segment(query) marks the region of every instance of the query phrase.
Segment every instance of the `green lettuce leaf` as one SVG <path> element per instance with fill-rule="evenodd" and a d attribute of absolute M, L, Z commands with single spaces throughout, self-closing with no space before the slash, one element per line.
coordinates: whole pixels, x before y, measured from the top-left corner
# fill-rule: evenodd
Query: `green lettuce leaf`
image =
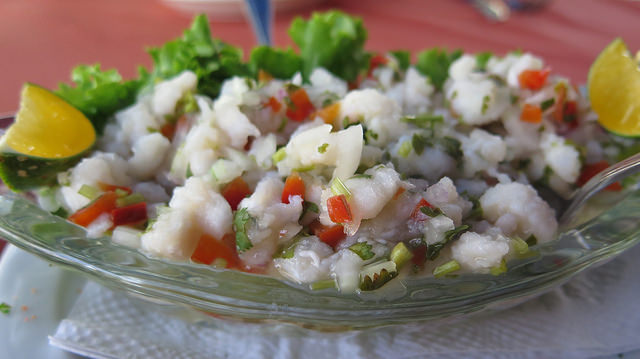
<path fill-rule="evenodd" d="M 448 69 L 452 62 L 459 58 L 462 54 L 462 50 L 455 50 L 449 53 L 444 49 L 434 48 L 433 49 L 425 50 L 418 54 L 417 59 L 416 68 L 424 75 L 428 76 L 435 87 L 440 90 L 448 77 Z"/>
<path fill-rule="evenodd" d="M 117 111 L 132 104 L 135 100 L 140 83 L 138 80 L 126 81 L 123 82 L 119 73 L 114 69 L 102 71 L 99 64 L 93 65 L 79 65 L 72 70 L 71 78 L 75 86 L 71 86 L 67 84 L 61 83 L 56 93 L 58 95 L 82 112 L 89 118 L 97 132 L 101 133 L 106 121 Z"/>
<path fill-rule="evenodd" d="M 352 17 L 338 11 L 331 11 L 323 13 L 314 13 L 308 21 L 298 17 L 294 19 L 289 29 L 289 34 L 294 42 L 299 48 L 303 64 L 302 73 L 307 80 L 313 69 L 317 67 L 323 67 L 339 77 L 347 81 L 354 81 L 360 72 L 368 68 L 370 55 L 364 49 L 367 33 L 360 18 Z"/>
<path fill-rule="evenodd" d="M 190 28 L 186 30 L 181 37 L 166 43 L 162 47 L 148 49 L 148 51 L 153 60 L 154 66 L 146 85 L 150 86 L 161 80 L 173 77 L 186 70 L 194 72 L 198 78 L 198 92 L 213 98 L 218 96 L 223 80 L 233 76 L 251 76 L 248 66 L 242 61 L 242 50 L 211 37 L 208 19 L 205 15 L 197 15 Z"/>
<path fill-rule="evenodd" d="M 302 71 L 302 58 L 291 49 L 282 50 L 273 48 L 268 46 L 258 46 L 253 49 L 250 56 L 249 67 L 254 74 L 257 74 L 258 70 L 263 70 L 276 78 L 285 79 L 289 79 L 297 72 Z"/>

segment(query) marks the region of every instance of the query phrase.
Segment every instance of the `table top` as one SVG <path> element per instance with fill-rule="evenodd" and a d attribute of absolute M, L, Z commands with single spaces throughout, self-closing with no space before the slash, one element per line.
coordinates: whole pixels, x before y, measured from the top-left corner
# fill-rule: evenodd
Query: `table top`
<path fill-rule="evenodd" d="M 274 35 L 276 46 L 287 46 L 291 44 L 286 32 L 292 17 L 299 15 L 306 16 L 314 10 L 338 8 L 362 18 L 370 36 L 366 46 L 370 50 L 408 49 L 414 52 L 430 47 L 462 48 L 469 52 L 490 51 L 500 54 L 516 49 L 532 52 L 543 57 L 552 70 L 580 83 L 585 83 L 590 65 L 600 51 L 615 37 L 623 37 L 631 49 L 640 49 L 637 21 L 640 16 L 640 2 L 600 0 L 555 0 L 539 11 L 514 13 L 508 21 L 502 23 L 490 22 L 463 0 L 396 0 L 392 3 L 385 0 L 354 1 L 333 0 L 329 1 L 315 1 L 315 5 L 294 11 L 276 12 Z M 68 81 L 71 68 L 80 63 L 101 63 L 104 68 L 116 68 L 126 77 L 134 76 L 139 65 L 150 66 L 150 57 L 142 50 L 147 46 L 159 45 L 178 36 L 190 23 L 192 15 L 175 10 L 160 0 L 121 0 L 99 1 L 69 0 L 1 0 L 0 8 L 4 20 L 0 22 L 0 66 L 3 82 L 0 92 L 0 114 L 14 112 L 18 106 L 19 90 L 24 82 L 33 82 L 52 88 L 62 81 Z M 243 48 L 246 55 L 256 40 L 243 17 L 219 20 L 214 16 L 212 23 L 213 35 Z"/>

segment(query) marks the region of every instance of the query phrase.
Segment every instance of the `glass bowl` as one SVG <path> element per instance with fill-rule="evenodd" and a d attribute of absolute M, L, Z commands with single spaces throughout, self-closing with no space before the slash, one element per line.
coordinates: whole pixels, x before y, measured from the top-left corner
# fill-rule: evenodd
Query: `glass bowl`
<path fill-rule="evenodd" d="M 604 262 L 640 241 L 640 190 L 630 193 L 619 203 L 587 222 L 558 236 L 557 240 L 532 247 L 532 256 L 507 262 L 509 271 L 499 276 L 471 274 L 441 279 L 408 277 L 393 281 L 377 291 L 345 295 L 334 290 L 310 291 L 305 287 L 271 277 L 228 270 L 222 270 L 198 264 L 173 262 L 149 257 L 139 251 L 114 244 L 108 237 L 93 239 L 87 237 L 85 230 L 39 208 L 27 199 L 15 194 L 0 195 L 0 235 L 15 245 L 50 261 L 81 272 L 104 285 L 158 302 L 184 305 L 215 316 L 252 321 L 270 321 L 289 322 L 316 329 L 329 330 L 342 330 L 458 317 L 488 309 L 502 309 L 540 294 L 564 282 L 582 270 Z"/>

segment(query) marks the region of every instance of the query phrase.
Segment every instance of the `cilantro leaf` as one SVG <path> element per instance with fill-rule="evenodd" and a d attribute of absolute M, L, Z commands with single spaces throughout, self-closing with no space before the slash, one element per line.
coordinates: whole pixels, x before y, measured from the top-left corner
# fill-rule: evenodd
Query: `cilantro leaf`
<path fill-rule="evenodd" d="M 4 302 L 3 302 L 1 303 L 0 304 L 0 313 L 7 314 L 9 314 L 11 310 L 11 306 L 8 304 Z"/>
<path fill-rule="evenodd" d="M 298 17 L 294 19 L 289 29 L 289 34 L 294 42 L 299 48 L 303 63 L 302 72 L 304 78 L 308 79 L 313 69 L 317 67 L 323 67 L 339 77 L 347 81 L 354 81 L 360 72 L 368 68 L 370 55 L 364 51 L 364 44 L 367 37 L 367 33 L 360 18 L 352 17 L 340 11 L 330 11 L 323 13 L 314 13 L 308 21 Z"/>
<path fill-rule="evenodd" d="M 350 250 L 358 255 L 361 259 L 366 260 L 373 258 L 376 255 L 371 251 L 372 247 L 371 245 L 365 242 L 359 242 L 350 246 L 349 249 Z"/>
<path fill-rule="evenodd" d="M 135 100 L 140 84 L 137 80 L 123 82 L 120 74 L 114 69 L 102 71 L 99 64 L 93 65 L 79 65 L 72 70 L 71 77 L 75 87 L 61 82 L 55 93 L 79 110 L 89 118 L 97 132 L 101 133 L 106 122 L 115 112 L 132 104 Z"/>
<path fill-rule="evenodd" d="M 436 48 L 425 50 L 419 53 L 417 57 L 416 68 L 424 75 L 428 76 L 433 84 L 438 90 L 442 89 L 443 84 L 448 77 L 448 69 L 452 62 L 459 58 L 462 54 L 462 50 L 455 50 L 449 54 L 445 49 Z"/>
<path fill-rule="evenodd" d="M 246 225 L 248 221 L 253 219 L 246 208 L 242 208 L 237 210 L 234 216 L 233 223 L 233 229 L 236 234 L 236 247 L 238 252 L 241 253 L 249 249 L 253 246 L 246 232 Z"/>
<path fill-rule="evenodd" d="M 413 124 L 417 127 L 425 129 L 432 129 L 435 124 L 442 123 L 444 122 L 444 117 L 440 115 L 434 115 L 426 113 L 413 116 L 406 116 L 400 119 L 401 121 Z"/>
<path fill-rule="evenodd" d="M 458 239 L 462 234 L 470 229 L 470 225 L 462 225 L 446 232 L 445 233 L 445 238 L 441 241 L 433 244 L 427 245 L 427 250 L 426 257 L 430 260 L 434 260 L 438 257 L 441 250 L 449 243 Z"/>
<path fill-rule="evenodd" d="M 435 217 L 443 214 L 443 213 L 438 207 L 434 208 L 427 206 L 422 206 L 421 208 L 420 206 L 420 211 L 430 217 Z"/>
<path fill-rule="evenodd" d="M 211 37 L 208 19 L 205 15 L 197 15 L 189 29 L 185 30 L 182 37 L 169 41 L 160 47 L 148 49 L 154 64 L 151 74 L 147 76 L 146 85 L 151 87 L 156 81 L 173 77 L 186 70 L 193 71 L 198 77 L 198 92 L 214 98 L 218 95 L 223 81 L 233 76 L 247 76 L 251 74 L 247 65 L 243 62 L 241 50 Z"/>
<path fill-rule="evenodd" d="M 409 51 L 403 50 L 396 50 L 394 51 L 390 51 L 389 54 L 390 54 L 395 58 L 398 63 L 399 68 L 404 71 L 406 71 L 410 65 L 410 60 L 411 56 Z"/>
<path fill-rule="evenodd" d="M 253 49 L 250 55 L 249 66 L 253 73 L 257 73 L 259 70 L 263 70 L 276 78 L 285 79 L 289 79 L 296 73 L 302 71 L 302 59 L 291 49 L 281 50 L 266 46 L 258 46 Z"/>
<path fill-rule="evenodd" d="M 476 66 L 478 70 L 484 71 L 486 70 L 486 66 L 488 62 L 493 55 L 491 52 L 481 52 L 476 54 Z"/>

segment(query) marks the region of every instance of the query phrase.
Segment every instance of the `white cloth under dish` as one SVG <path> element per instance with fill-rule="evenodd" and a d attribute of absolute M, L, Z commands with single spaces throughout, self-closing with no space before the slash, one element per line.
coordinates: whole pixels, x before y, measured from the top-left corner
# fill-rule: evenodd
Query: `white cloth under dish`
<path fill-rule="evenodd" d="M 333 359 L 384 358 L 585 358 L 635 351 L 624 358 L 640 358 L 640 336 L 640 266 L 633 264 L 640 256 L 640 245 L 608 263 L 579 275 L 563 286 L 514 308 L 453 323 L 433 324 L 414 324 L 342 333 L 322 333 L 287 325 L 240 323 L 220 320 L 206 325 L 191 323 L 144 308 L 139 301 L 119 292 L 114 292 L 89 282 L 67 319 L 61 322 L 50 344 L 94 358 L 329 358 Z"/>

